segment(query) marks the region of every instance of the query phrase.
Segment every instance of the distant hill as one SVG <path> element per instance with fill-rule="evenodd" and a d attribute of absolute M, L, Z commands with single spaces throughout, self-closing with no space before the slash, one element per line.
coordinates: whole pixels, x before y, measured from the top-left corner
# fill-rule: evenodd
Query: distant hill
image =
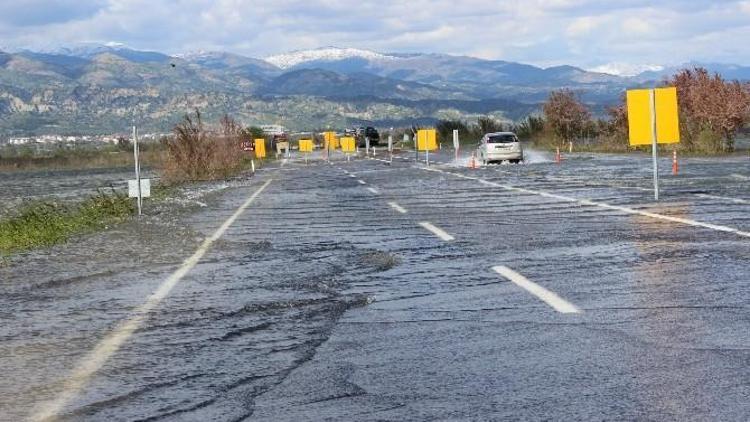
<path fill-rule="evenodd" d="M 596 109 L 616 101 L 627 87 L 644 85 L 674 73 L 675 69 L 645 73 L 629 78 L 588 71 L 572 66 L 543 68 L 519 63 L 437 54 L 386 54 L 363 50 L 330 47 L 296 52 L 260 59 L 224 52 L 198 52 L 172 56 L 157 52 L 133 50 L 121 45 L 84 44 L 41 51 L 0 52 L 0 137 L 44 133 L 79 134 L 125 132 L 135 119 L 145 130 L 168 131 L 184 112 L 199 108 L 210 120 L 226 112 L 238 118 L 245 124 L 279 123 L 298 129 L 323 125 L 344 126 L 365 123 L 389 125 L 431 122 L 441 118 L 473 118 L 486 113 L 501 119 L 519 119 L 535 111 L 551 90 L 567 87 L 576 90 Z M 717 64 L 707 66 L 731 79 L 750 79 L 750 67 Z"/>

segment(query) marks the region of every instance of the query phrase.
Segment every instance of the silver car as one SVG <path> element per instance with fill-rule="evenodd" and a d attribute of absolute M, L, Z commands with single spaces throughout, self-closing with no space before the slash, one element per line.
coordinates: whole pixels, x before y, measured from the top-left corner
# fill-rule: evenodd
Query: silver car
<path fill-rule="evenodd" d="M 517 136 L 511 132 L 497 132 L 485 134 L 478 144 L 477 154 L 482 163 L 486 165 L 491 162 L 497 162 L 508 161 L 512 163 L 517 163 L 522 162 L 524 158 L 522 146 Z"/>

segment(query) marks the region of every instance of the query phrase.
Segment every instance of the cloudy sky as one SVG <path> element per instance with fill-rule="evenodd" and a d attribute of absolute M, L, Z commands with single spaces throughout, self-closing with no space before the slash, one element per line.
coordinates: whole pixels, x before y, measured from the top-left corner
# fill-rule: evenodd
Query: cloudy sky
<path fill-rule="evenodd" d="M 571 64 L 590 69 L 627 71 L 649 66 L 678 64 L 690 61 L 750 64 L 750 0 L 669 0 L 659 1 L 637 0 L 359 0 L 0 0 L 0 48 L 43 48 L 79 42 L 120 42 L 133 48 L 175 53 L 199 50 L 222 50 L 258 57 L 294 50 L 328 46 L 354 47 L 386 52 L 436 52 L 517 61 L 540 65 Z"/>

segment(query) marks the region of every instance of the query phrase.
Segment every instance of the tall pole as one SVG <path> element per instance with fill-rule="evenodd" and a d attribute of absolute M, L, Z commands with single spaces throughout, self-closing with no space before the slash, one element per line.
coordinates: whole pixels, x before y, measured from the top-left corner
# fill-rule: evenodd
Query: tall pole
<path fill-rule="evenodd" d="M 417 163 L 419 154 L 417 153 L 419 152 L 418 147 L 418 132 L 411 131 L 413 132 L 414 145 L 415 153 L 415 163 Z"/>
<path fill-rule="evenodd" d="M 142 202 L 141 181 L 140 172 L 139 155 L 139 151 L 137 135 L 137 129 L 135 125 L 133 127 L 133 145 L 134 153 L 135 171 L 137 187 L 137 209 L 139 218 L 142 214 Z"/>
<path fill-rule="evenodd" d="M 659 192 L 658 169 L 658 148 L 657 135 L 656 112 L 656 108 L 655 93 L 654 89 L 651 89 L 650 94 L 651 127 L 652 135 L 652 148 L 653 170 L 654 192 L 654 197 L 655 201 L 659 201 Z"/>

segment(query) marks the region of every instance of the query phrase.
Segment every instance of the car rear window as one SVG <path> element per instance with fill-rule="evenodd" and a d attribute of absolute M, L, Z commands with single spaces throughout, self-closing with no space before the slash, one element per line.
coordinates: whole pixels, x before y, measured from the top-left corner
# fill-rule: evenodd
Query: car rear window
<path fill-rule="evenodd" d="M 507 135 L 494 135 L 489 137 L 488 139 L 488 143 L 509 143 L 518 142 L 518 140 L 515 135 L 505 134 Z"/>

